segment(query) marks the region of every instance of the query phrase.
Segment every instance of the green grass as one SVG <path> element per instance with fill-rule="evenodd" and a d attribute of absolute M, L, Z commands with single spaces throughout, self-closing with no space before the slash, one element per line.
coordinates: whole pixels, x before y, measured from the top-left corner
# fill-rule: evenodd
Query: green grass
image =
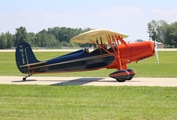
<path fill-rule="evenodd" d="M 155 56 L 138 62 L 139 63 L 134 63 L 128 64 L 128 67 L 134 69 L 136 73 L 136 76 L 134 77 L 177 77 L 177 52 L 175 51 L 159 51 L 159 54 L 160 64 L 157 63 L 156 58 Z M 23 74 L 19 72 L 16 66 L 15 59 L 15 53 L 9 52 L 0 52 L 0 75 L 9 76 L 24 76 Z M 99 77 L 106 77 L 111 73 L 115 71 L 116 71 L 116 69 L 112 69 L 110 70 L 106 69 L 104 70 L 100 70 L 84 72 L 67 73 L 63 73 L 42 75 L 36 75 L 39 76 L 77 76 L 84 77 L 88 76 Z M 53 58 L 62 55 L 67 53 L 65 52 L 60 52 L 62 53 L 56 52 L 46 52 L 48 53 L 40 52 L 36 52 L 35 54 L 38 59 L 41 60 L 45 60 Z"/>
<path fill-rule="evenodd" d="M 151 58 L 149 58 L 143 61 L 140 61 L 138 64 L 134 63 L 129 65 L 129 67 L 134 68 L 137 74 L 135 75 L 138 77 L 177 77 L 177 52 L 175 51 L 160 51 L 159 54 L 160 64 L 157 64 L 156 58 L 155 56 Z"/>
<path fill-rule="evenodd" d="M 26 120 L 31 119 L 40 120 L 55 120 L 53 119 L 60 120 L 98 120 L 159 120 L 175 120 L 177 117 L 177 97 L 176 90 L 177 92 L 177 87 L 130 87 L 126 86 L 112 87 L 76 86 L 51 86 L 29 85 L 0 85 L 0 119 L 7 119 L 12 120 L 22 119 Z"/>

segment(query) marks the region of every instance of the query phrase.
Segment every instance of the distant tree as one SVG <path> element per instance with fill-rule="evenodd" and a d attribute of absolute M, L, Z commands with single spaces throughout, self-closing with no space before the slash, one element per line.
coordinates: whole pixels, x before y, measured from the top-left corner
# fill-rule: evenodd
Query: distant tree
<path fill-rule="evenodd" d="M 27 36 L 28 40 L 28 41 L 32 46 L 37 47 L 37 41 L 36 43 L 37 38 L 36 40 L 36 34 L 32 32 L 31 32 L 27 33 L 28 38 Z"/>
<path fill-rule="evenodd" d="M 165 45 L 165 46 L 172 47 L 177 47 L 177 22 L 175 22 L 173 23 L 167 27 L 165 37 L 165 43 L 164 41 Z"/>
<path fill-rule="evenodd" d="M 34 42 L 38 45 L 36 46 L 43 47 L 47 47 L 51 48 L 57 46 L 59 42 L 57 41 L 55 36 L 53 34 L 49 34 L 44 28 L 43 30 L 36 34 L 36 42 Z"/>
<path fill-rule="evenodd" d="M 27 33 L 26 28 L 25 27 L 21 27 L 19 28 L 18 29 L 17 27 L 15 36 L 16 38 L 14 42 L 14 46 L 16 46 L 20 43 L 25 41 L 28 42 Z"/>
<path fill-rule="evenodd" d="M 56 41 L 57 39 L 60 43 L 60 46 L 67 47 L 78 47 L 79 45 L 78 43 L 74 43 L 70 44 L 69 40 L 73 37 L 84 32 L 91 30 L 91 28 L 86 28 L 82 30 L 81 28 L 75 28 L 59 27 L 56 27 L 52 28 L 48 28 L 48 32 L 49 34 L 53 34 L 56 38 Z M 82 44 L 81 46 L 83 46 Z"/>
<path fill-rule="evenodd" d="M 138 39 L 134 42 L 143 42 L 143 40 L 142 39 Z"/>
<path fill-rule="evenodd" d="M 0 49 L 2 49 L 6 48 L 7 44 L 7 38 L 5 34 L 3 33 L 1 33 L 0 38 Z"/>
<path fill-rule="evenodd" d="M 68 47 L 68 42 L 64 41 L 62 41 L 61 43 L 60 41 L 61 47 Z"/>
<path fill-rule="evenodd" d="M 158 35 L 157 36 L 157 41 L 162 42 L 160 43 L 165 43 L 165 35 L 167 31 L 167 27 L 170 25 L 166 24 L 168 23 L 163 20 L 159 20 L 161 21 L 158 21 L 158 25 L 156 30 Z"/>
<path fill-rule="evenodd" d="M 168 24 L 163 20 L 157 21 L 153 20 L 149 23 L 148 24 L 148 31 L 150 38 L 154 40 L 155 39 L 159 42 L 163 43 L 165 46 L 166 47 L 177 47 L 177 22 L 176 22 L 169 24 Z"/>
<path fill-rule="evenodd" d="M 77 43 L 70 43 L 72 48 L 79 48 L 79 44 Z"/>
<path fill-rule="evenodd" d="M 28 33 L 26 29 L 27 28 L 20 26 L 22 27 L 16 28 L 16 33 L 14 34 L 10 34 L 8 31 L 5 35 L 7 39 L 6 46 L 5 48 L 10 48 L 15 47 L 20 43 L 25 41 L 32 45 L 32 46 L 39 47 L 59 48 L 57 47 L 61 48 L 62 46 L 69 47 L 89 46 L 91 45 L 87 43 L 87 44 L 70 43 L 69 39 L 70 40 L 73 37 L 84 32 L 91 30 L 91 28 L 87 28 L 83 29 L 79 28 L 56 27 L 52 28 L 44 29 L 35 34 L 36 33 L 30 32 Z M 3 43 L 1 44 L 0 42 L 1 46 Z"/>
<path fill-rule="evenodd" d="M 74 28 L 60 27 L 55 27 L 53 28 L 48 28 L 48 33 L 53 34 L 56 38 L 56 39 L 60 41 L 64 41 L 69 42 L 70 39 L 75 36 L 84 32 L 91 30 L 91 28 L 86 28 L 82 30 L 81 28 Z"/>
<path fill-rule="evenodd" d="M 6 32 L 7 42 L 6 48 L 12 48 L 14 45 L 15 35 L 10 34 L 12 33 Z"/>
<path fill-rule="evenodd" d="M 148 24 L 148 31 L 147 31 L 149 34 L 149 39 L 155 40 L 157 36 L 156 32 L 157 34 L 157 29 L 158 23 L 154 20 L 153 20 L 149 23 Z"/>

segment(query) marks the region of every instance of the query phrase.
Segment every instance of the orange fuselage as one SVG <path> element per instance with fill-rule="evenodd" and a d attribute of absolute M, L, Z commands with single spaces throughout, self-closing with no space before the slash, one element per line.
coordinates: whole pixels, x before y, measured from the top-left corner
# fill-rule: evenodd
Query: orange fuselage
<path fill-rule="evenodd" d="M 126 63 L 127 64 L 132 62 L 136 62 L 138 61 L 149 57 L 154 56 L 155 52 L 154 47 L 154 42 L 150 41 L 146 41 L 148 42 L 138 42 L 126 44 L 129 46 L 126 46 L 122 44 L 118 45 L 117 47 L 118 51 L 118 55 L 116 56 L 120 56 L 119 55 L 121 56 L 117 58 L 119 59 L 115 59 L 108 67 L 107 65 L 108 70 L 110 68 L 116 68 L 120 70 L 121 69 L 127 69 Z"/>

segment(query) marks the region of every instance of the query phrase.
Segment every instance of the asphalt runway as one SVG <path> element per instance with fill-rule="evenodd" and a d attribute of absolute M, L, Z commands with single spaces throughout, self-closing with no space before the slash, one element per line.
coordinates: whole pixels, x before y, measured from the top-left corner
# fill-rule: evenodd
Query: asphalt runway
<path fill-rule="evenodd" d="M 31 84 L 36 85 L 34 84 L 41 85 L 55 85 L 59 86 L 66 85 L 77 85 L 84 86 L 88 85 L 93 86 L 163 86 L 176 87 L 177 85 L 177 78 L 134 78 L 130 81 L 122 82 L 121 83 L 116 81 L 117 80 L 107 77 L 69 77 L 40 77 L 32 76 L 28 78 L 27 79 L 26 81 L 22 81 L 22 76 L 0 76 L 0 84 L 11 84 L 24 85 Z"/>

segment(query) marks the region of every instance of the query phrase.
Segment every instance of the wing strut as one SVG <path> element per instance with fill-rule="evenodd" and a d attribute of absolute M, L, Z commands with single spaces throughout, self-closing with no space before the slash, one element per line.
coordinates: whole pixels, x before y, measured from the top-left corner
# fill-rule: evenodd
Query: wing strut
<path fill-rule="evenodd" d="M 91 42 L 96 45 L 100 48 L 102 49 L 112 56 L 117 57 L 117 56 L 110 52 L 102 46 L 90 39 Z"/>
<path fill-rule="evenodd" d="M 129 47 L 125 41 L 118 35 L 114 35 L 110 36 L 111 35 L 106 35 L 107 40 L 109 44 L 114 52 L 112 53 L 106 49 L 102 46 L 103 42 L 102 44 L 102 37 L 100 37 L 101 45 L 98 44 L 98 42 L 94 42 L 94 41 L 90 39 L 91 42 L 96 45 L 100 48 L 102 49 L 112 56 L 114 56 L 117 60 L 117 65 L 118 63 L 117 68 L 118 69 L 120 70 L 127 69 L 127 66 L 122 64 L 122 61 L 120 55 L 120 51 L 116 49 L 118 49 L 117 45 L 121 44 L 118 42 L 120 42 L 129 48 Z"/>

